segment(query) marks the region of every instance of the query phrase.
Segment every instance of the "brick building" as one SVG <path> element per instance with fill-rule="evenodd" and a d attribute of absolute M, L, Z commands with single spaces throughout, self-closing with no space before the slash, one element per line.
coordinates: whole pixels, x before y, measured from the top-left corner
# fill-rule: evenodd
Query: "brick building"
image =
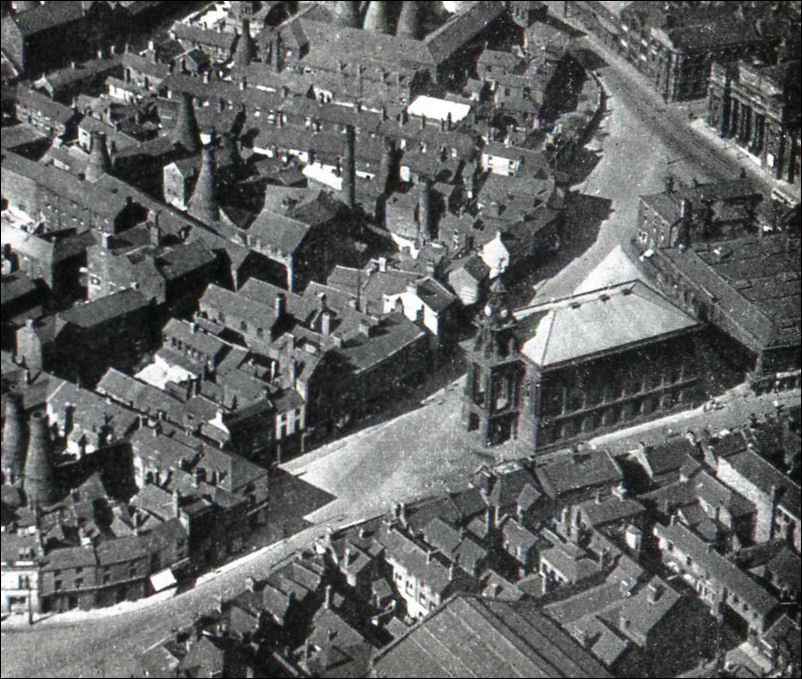
<path fill-rule="evenodd" d="M 641 197 L 637 246 L 644 256 L 640 258 L 641 268 L 662 292 L 701 321 L 708 323 L 720 333 L 716 351 L 740 373 L 748 372 L 751 383 L 760 389 L 773 387 L 778 378 L 789 375 L 792 382 L 800 364 L 799 305 L 799 270 L 800 244 L 798 227 L 778 219 L 779 207 L 761 208 L 762 196 L 745 182 L 725 182 L 670 190 L 663 193 Z"/>

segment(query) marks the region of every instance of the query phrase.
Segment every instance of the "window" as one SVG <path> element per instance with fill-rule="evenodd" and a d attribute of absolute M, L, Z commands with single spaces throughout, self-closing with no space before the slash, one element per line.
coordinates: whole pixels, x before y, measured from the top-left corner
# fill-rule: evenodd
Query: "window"
<path fill-rule="evenodd" d="M 76 588 L 80 588 L 83 587 L 84 582 L 83 578 L 76 578 L 75 582 L 75 586 Z"/>
<path fill-rule="evenodd" d="M 247 322 L 243 320 L 243 321 L 240 322 L 240 330 L 243 332 L 248 332 L 248 327 Z"/>
<path fill-rule="evenodd" d="M 81 574 L 83 569 L 82 567 L 77 567 L 75 570 L 76 575 Z"/>
<path fill-rule="evenodd" d="M 62 588 L 62 581 L 60 580 L 56 580 L 54 583 L 54 590 L 57 591 L 61 590 Z"/>
<path fill-rule="evenodd" d="M 31 583 L 30 576 L 26 575 L 19 575 L 19 589 L 31 589 Z"/>
<path fill-rule="evenodd" d="M 103 584 L 109 584 L 111 580 L 111 577 L 109 573 L 104 573 L 103 576 Z"/>

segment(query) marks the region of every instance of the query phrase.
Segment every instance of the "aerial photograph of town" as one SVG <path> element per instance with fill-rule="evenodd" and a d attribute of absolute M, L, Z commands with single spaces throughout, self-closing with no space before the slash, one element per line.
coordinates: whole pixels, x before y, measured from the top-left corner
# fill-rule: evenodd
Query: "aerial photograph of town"
<path fill-rule="evenodd" d="M 631 678 L 798 677 L 802 676 L 800 434 L 802 0 L 782 1 L 56 1 L 2 3 L 2 353 L 2 590 L 0 674 L 5 677 L 440 677 Z"/>

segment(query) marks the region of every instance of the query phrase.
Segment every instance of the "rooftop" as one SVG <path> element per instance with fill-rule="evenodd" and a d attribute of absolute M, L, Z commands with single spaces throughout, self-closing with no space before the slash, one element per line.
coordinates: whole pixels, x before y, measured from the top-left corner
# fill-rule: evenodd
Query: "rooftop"
<path fill-rule="evenodd" d="M 594 677 L 599 679 L 611 676 L 604 667 L 569 636 L 539 612 L 535 604 L 528 602 L 509 602 L 459 595 L 452 598 L 423 621 L 374 656 L 371 669 L 379 677 L 407 676 L 412 677 Z"/>
<path fill-rule="evenodd" d="M 637 280 L 516 310 L 516 317 L 530 327 L 531 338 L 524 343 L 520 352 L 539 367 L 554 366 L 607 353 L 619 352 L 648 341 L 654 341 L 699 328 L 699 322 L 641 281 Z M 616 322 L 625 317 L 628 323 Z"/>

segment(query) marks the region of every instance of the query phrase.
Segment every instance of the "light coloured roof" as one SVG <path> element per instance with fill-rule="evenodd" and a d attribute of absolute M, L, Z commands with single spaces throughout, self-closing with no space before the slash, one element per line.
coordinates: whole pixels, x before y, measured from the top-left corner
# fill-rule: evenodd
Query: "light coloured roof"
<path fill-rule="evenodd" d="M 573 291 L 574 295 L 593 291 L 611 285 L 615 285 L 643 278 L 639 269 L 624 251 L 620 244 L 615 246 L 588 274 Z"/>
<path fill-rule="evenodd" d="M 470 111 L 470 105 L 429 96 L 425 95 L 420 95 L 411 103 L 407 109 L 407 113 L 411 116 L 424 116 L 428 119 L 432 119 L 442 121 L 447 120 L 450 113 L 452 122 L 455 123 L 466 117 Z"/>
<path fill-rule="evenodd" d="M 568 297 L 519 310 L 515 314 L 519 320 L 534 316 L 534 336 L 523 344 L 522 353 L 538 366 L 549 366 L 613 351 L 619 351 L 632 345 L 694 328 L 698 322 L 641 281 L 630 282 Z"/>

